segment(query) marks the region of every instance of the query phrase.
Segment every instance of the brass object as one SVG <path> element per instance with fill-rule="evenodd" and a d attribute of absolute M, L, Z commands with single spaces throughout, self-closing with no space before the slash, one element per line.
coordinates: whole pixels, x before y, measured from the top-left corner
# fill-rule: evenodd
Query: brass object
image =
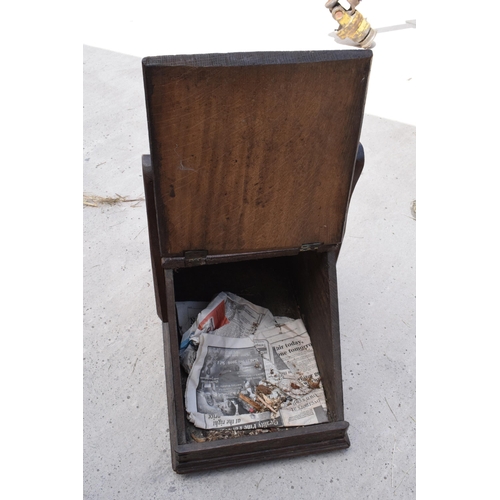
<path fill-rule="evenodd" d="M 360 0 L 348 0 L 351 7 L 347 10 L 339 4 L 338 0 L 328 0 L 324 7 L 329 9 L 333 18 L 340 24 L 336 34 L 342 39 L 350 39 L 363 48 L 370 48 L 376 35 L 376 30 L 373 29 L 365 18 L 355 8 L 358 4 Z"/>

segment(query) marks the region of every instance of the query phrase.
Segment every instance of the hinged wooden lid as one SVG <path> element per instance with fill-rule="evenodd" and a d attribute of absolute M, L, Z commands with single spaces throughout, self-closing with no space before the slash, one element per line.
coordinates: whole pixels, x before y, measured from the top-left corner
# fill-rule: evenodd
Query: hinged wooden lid
<path fill-rule="evenodd" d="M 151 57 L 143 60 L 147 112 L 161 252 L 163 256 L 180 255 L 189 250 L 203 250 L 210 255 L 298 247 L 309 242 L 320 242 L 326 245 L 341 243 L 362 120 L 372 53 L 368 50 L 343 51 L 278 52 L 190 55 Z"/>

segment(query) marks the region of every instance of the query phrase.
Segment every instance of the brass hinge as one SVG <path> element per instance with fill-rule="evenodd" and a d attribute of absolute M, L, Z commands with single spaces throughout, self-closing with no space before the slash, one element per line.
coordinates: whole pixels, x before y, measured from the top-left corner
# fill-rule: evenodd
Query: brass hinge
<path fill-rule="evenodd" d="M 205 250 L 192 250 L 184 252 L 185 266 L 188 267 L 197 266 L 206 264 L 206 259 L 208 252 Z"/>
<path fill-rule="evenodd" d="M 301 252 L 306 251 L 316 250 L 324 243 L 320 243 L 319 242 L 315 243 L 310 243 L 302 244 L 300 248 L 300 250 Z"/>

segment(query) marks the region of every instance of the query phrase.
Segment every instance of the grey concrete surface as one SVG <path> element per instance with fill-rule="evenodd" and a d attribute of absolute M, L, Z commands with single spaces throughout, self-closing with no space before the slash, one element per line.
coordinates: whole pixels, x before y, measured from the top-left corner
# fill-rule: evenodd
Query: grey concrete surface
<path fill-rule="evenodd" d="M 350 425 L 351 447 L 347 450 L 184 476 L 177 475 L 171 470 L 160 321 L 156 315 L 149 251 L 141 171 L 141 155 L 149 151 L 140 58 L 86 46 L 84 50 L 84 137 L 83 170 L 85 193 L 103 196 L 123 196 L 138 201 L 84 208 L 84 499 L 210 499 L 233 498 L 373 500 L 415 498 L 415 223 L 409 206 L 415 198 L 415 127 L 366 114 L 361 140 L 366 152 L 366 166 L 352 198 L 346 235 L 338 266 L 345 416 Z"/>

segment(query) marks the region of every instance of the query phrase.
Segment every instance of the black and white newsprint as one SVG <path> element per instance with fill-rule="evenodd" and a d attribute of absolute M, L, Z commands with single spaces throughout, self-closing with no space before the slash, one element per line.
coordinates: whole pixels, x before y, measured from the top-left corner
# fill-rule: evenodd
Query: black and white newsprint
<path fill-rule="evenodd" d="M 183 334 L 180 346 L 181 363 L 185 370 L 189 373 L 196 357 L 200 336 L 205 333 L 211 333 L 223 337 L 231 337 L 238 338 L 251 336 L 259 329 L 269 328 L 277 325 L 274 317 L 268 309 L 258 306 L 232 293 L 220 292 L 203 310 L 199 310 L 196 319 L 189 329 L 181 329 Z M 201 303 L 197 302 L 177 303 L 178 317 L 184 319 L 186 315 L 185 311 L 194 312 Z"/>
<path fill-rule="evenodd" d="M 267 382 L 289 396 L 280 409 L 280 416 L 284 426 L 304 426 L 328 421 L 326 402 L 324 391 L 320 383 L 320 376 L 316 362 L 310 338 L 301 319 L 298 319 L 273 328 L 256 332 L 253 339 L 254 344 L 261 353 L 263 358 Z"/>
<path fill-rule="evenodd" d="M 256 388 L 266 377 L 262 358 L 250 337 L 240 338 L 222 337 L 211 334 L 201 334 L 199 338 L 199 345 L 196 359 L 192 367 L 187 381 L 185 399 L 186 409 L 190 420 L 197 428 L 212 429 L 231 427 L 238 427 L 244 429 L 251 429 L 282 425 L 280 419 L 274 418 L 270 411 L 256 412 L 253 407 L 245 403 L 240 397 L 241 393 L 252 399 Z"/>
<path fill-rule="evenodd" d="M 237 335 L 234 318 L 228 319 L 229 314 L 223 314 L 223 324 L 220 336 L 218 329 L 196 333 L 197 349 L 190 368 L 186 386 L 185 403 L 189 420 L 197 427 L 205 429 L 238 428 L 243 429 L 301 426 L 320 423 L 328 421 L 326 402 L 311 342 L 302 320 L 292 320 L 288 318 L 274 318 L 254 323 L 257 327 L 241 329 L 244 333 L 239 336 L 226 336 L 229 331 L 231 335 Z M 197 324 L 203 324 L 204 316 L 213 316 L 213 303 L 197 318 Z M 217 299 L 226 299 L 230 304 L 239 302 L 238 298 L 226 296 Z M 268 317 L 268 311 L 262 309 L 263 317 Z M 242 305 L 248 308 L 245 299 L 240 299 Z"/>

